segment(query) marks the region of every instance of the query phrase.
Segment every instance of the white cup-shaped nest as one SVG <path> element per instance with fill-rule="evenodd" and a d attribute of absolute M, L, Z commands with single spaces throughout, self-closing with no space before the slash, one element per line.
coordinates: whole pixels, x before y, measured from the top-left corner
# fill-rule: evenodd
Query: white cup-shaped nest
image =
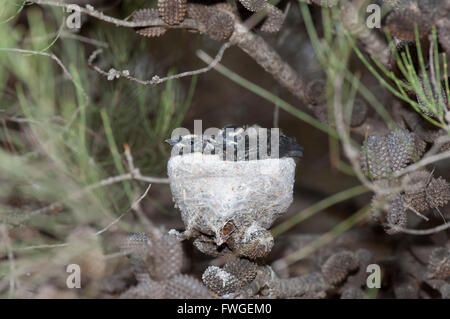
<path fill-rule="evenodd" d="M 190 154 L 173 156 L 168 163 L 168 175 L 170 179 L 170 185 L 174 201 L 181 211 L 183 220 L 187 230 L 197 230 L 204 233 L 217 236 L 219 232 L 227 222 L 232 221 L 249 225 L 253 225 L 257 228 L 269 229 L 275 220 L 288 209 L 293 199 L 293 188 L 296 162 L 291 158 L 281 158 L 245 161 L 223 161 L 216 155 L 204 155 L 200 153 L 192 153 Z"/>

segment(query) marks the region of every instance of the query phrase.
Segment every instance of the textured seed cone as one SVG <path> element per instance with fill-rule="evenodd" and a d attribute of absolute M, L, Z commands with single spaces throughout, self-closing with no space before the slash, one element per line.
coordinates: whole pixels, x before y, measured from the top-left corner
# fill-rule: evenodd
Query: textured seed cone
<path fill-rule="evenodd" d="M 229 261 L 224 265 L 223 270 L 233 275 L 243 284 L 247 284 L 251 282 L 255 279 L 257 273 L 258 265 L 254 262 L 251 261 L 244 258 L 236 258 Z"/>
<path fill-rule="evenodd" d="M 410 163 L 417 161 L 422 155 L 425 149 L 426 144 L 415 135 L 406 130 L 401 129 L 393 131 L 386 136 L 369 136 L 362 147 L 361 154 L 361 167 L 364 173 L 373 179 L 382 179 L 391 177 L 393 172 L 399 171 L 404 168 Z"/>
<path fill-rule="evenodd" d="M 184 20 L 187 8 L 187 0 L 158 0 L 158 9 L 161 19 L 165 22 L 170 25 L 179 24 Z"/>
<path fill-rule="evenodd" d="M 195 278 L 187 275 L 178 275 L 170 279 L 163 281 L 165 288 L 165 298 L 172 299 L 202 299 L 211 298 L 211 295 L 206 286 L 201 282 Z"/>
<path fill-rule="evenodd" d="M 129 289 L 120 295 L 120 299 L 158 299 L 165 298 L 165 287 L 163 282 L 159 282 L 151 279 L 148 274 L 141 274 L 136 276 L 139 284 Z"/>
<path fill-rule="evenodd" d="M 321 266 L 322 273 L 327 283 L 334 285 L 339 283 L 343 281 L 347 276 L 351 272 L 357 269 L 359 265 L 356 256 L 352 252 L 348 251 L 341 251 L 330 256 L 325 263 Z"/>
<path fill-rule="evenodd" d="M 387 146 L 389 150 L 390 155 L 391 167 L 394 172 L 402 169 L 406 167 L 408 163 L 412 162 L 414 158 L 412 158 L 415 153 L 415 142 L 414 138 L 412 134 L 406 130 L 400 130 L 393 130 L 387 137 Z"/>
<path fill-rule="evenodd" d="M 355 100 L 352 111 L 352 115 L 350 121 L 350 126 L 352 127 L 356 127 L 360 126 L 366 121 L 368 113 L 368 109 L 367 105 L 363 100 L 359 99 L 355 99 Z"/>
<path fill-rule="evenodd" d="M 158 10 L 154 9 L 142 9 L 135 11 L 132 15 L 132 21 L 136 22 L 145 21 L 158 18 L 159 17 L 159 13 Z"/>
<path fill-rule="evenodd" d="M 428 277 L 436 279 L 446 279 L 450 277 L 450 249 L 446 247 L 440 247 L 433 250 L 430 256 L 428 266 Z"/>
<path fill-rule="evenodd" d="M 233 17 L 230 13 L 220 10 L 211 13 L 206 25 L 206 29 L 208 36 L 214 40 L 219 41 L 223 41 L 228 39 L 232 34 L 234 30 L 234 21 Z"/>
<path fill-rule="evenodd" d="M 208 21 L 209 18 L 213 12 L 210 7 L 198 4 L 188 4 L 187 7 L 187 16 L 192 19 L 199 21 L 204 24 L 206 25 Z"/>
<path fill-rule="evenodd" d="M 365 298 L 365 294 L 363 290 L 361 288 L 353 287 L 349 287 L 345 289 L 344 289 L 341 294 L 340 299 L 363 299 Z"/>
<path fill-rule="evenodd" d="M 426 199 L 426 191 L 427 185 L 431 178 L 431 174 L 424 170 L 419 170 L 421 171 L 416 171 L 405 176 L 402 180 L 402 189 L 404 190 L 404 194 L 403 198 L 406 205 L 411 207 L 420 212 L 425 211 L 429 209 L 428 203 Z"/>
<path fill-rule="evenodd" d="M 234 233 L 230 239 L 227 243 L 230 248 L 236 255 L 246 257 L 253 259 L 264 257 L 270 252 L 272 248 L 274 243 L 273 238 L 269 231 L 263 229 L 259 229 L 251 233 L 245 232 L 243 235 L 238 232 Z"/>
<path fill-rule="evenodd" d="M 450 200 L 450 184 L 446 180 L 441 177 L 433 178 L 429 184 L 426 190 L 426 197 L 428 201 L 431 208 L 437 208 L 445 206 Z"/>
<path fill-rule="evenodd" d="M 361 168 L 366 175 L 373 179 L 381 179 L 390 177 L 392 173 L 392 170 L 390 166 L 389 155 L 389 151 L 386 138 L 383 136 L 376 136 L 372 135 L 367 138 L 364 144 L 361 151 Z"/>
<path fill-rule="evenodd" d="M 155 241 L 153 246 L 151 250 L 152 255 L 152 259 L 151 267 L 149 267 L 149 272 L 152 277 L 157 280 L 162 280 L 170 278 L 180 273 L 184 262 L 184 254 L 181 243 L 173 236 L 166 234 Z"/>
<path fill-rule="evenodd" d="M 141 29 L 136 31 L 137 34 L 148 37 L 157 37 L 161 36 L 166 33 L 167 29 L 166 29 L 162 27 L 149 27 L 151 28 L 147 28 Z"/>
<path fill-rule="evenodd" d="M 394 292 L 396 299 L 418 299 L 419 297 L 420 288 L 418 283 L 417 281 L 411 278 L 406 279 L 408 280 L 404 280 L 397 282 L 395 282 L 394 287 Z"/>
<path fill-rule="evenodd" d="M 386 216 L 386 232 L 389 234 L 393 234 L 397 233 L 396 227 L 405 228 L 407 224 L 407 213 L 404 204 L 402 196 L 398 195 L 393 200 L 389 202 L 389 209 Z"/>
<path fill-rule="evenodd" d="M 210 289 L 214 292 L 220 296 L 230 293 L 236 292 L 240 288 L 241 284 L 239 280 L 233 275 L 226 271 L 215 266 L 209 266 L 205 271 L 202 276 L 203 283 Z"/>
<path fill-rule="evenodd" d="M 255 12 L 262 10 L 265 6 L 267 2 L 267 0 L 239 0 L 239 1 L 246 9 L 250 11 Z"/>
<path fill-rule="evenodd" d="M 261 31 L 271 33 L 275 33 L 279 32 L 284 22 L 285 16 L 283 12 L 278 8 L 272 5 L 268 4 L 267 7 L 268 9 L 267 13 L 267 17 L 261 27 Z"/>
<path fill-rule="evenodd" d="M 399 39 L 406 40 L 410 41 L 415 39 L 414 23 L 417 23 L 418 29 L 419 37 L 426 35 L 431 29 L 430 16 L 423 14 L 416 6 L 412 5 L 407 7 L 402 7 L 394 11 L 389 14 L 386 20 L 386 28 L 390 33 L 393 36 Z"/>
<path fill-rule="evenodd" d="M 151 243 L 149 237 L 144 233 L 139 233 L 128 236 L 120 245 L 121 251 L 129 253 L 129 257 L 134 269 L 135 273 L 146 273 L 148 270 L 150 260 L 149 259 L 151 255 Z"/>

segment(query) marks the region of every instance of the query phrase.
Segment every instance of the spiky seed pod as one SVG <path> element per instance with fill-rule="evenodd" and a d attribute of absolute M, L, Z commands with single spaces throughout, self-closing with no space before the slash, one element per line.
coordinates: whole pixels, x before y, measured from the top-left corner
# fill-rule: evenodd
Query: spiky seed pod
<path fill-rule="evenodd" d="M 356 257 L 353 252 L 347 251 L 341 251 L 330 256 L 324 264 L 322 265 L 321 270 L 326 282 L 332 285 L 335 285 L 341 282 L 346 278 L 349 273 L 357 269 L 359 265 Z"/>
<path fill-rule="evenodd" d="M 170 278 L 180 273 L 184 262 L 184 255 L 181 243 L 173 235 L 165 234 L 155 241 L 153 246 L 151 250 L 152 256 L 151 261 L 151 265 L 149 268 L 150 275 L 155 279 L 162 280 Z"/>
<path fill-rule="evenodd" d="M 148 37 L 157 37 L 161 36 L 166 33 L 167 29 L 162 27 L 149 27 L 151 28 L 146 28 L 137 30 L 136 33 L 143 36 Z"/>
<path fill-rule="evenodd" d="M 430 173 L 425 170 L 419 170 L 406 175 L 402 180 L 402 188 L 404 191 L 404 195 L 403 197 L 405 205 L 411 207 L 419 212 L 425 211 L 429 209 L 428 203 L 426 199 L 426 189 L 428 184 L 432 178 Z"/>
<path fill-rule="evenodd" d="M 220 3 L 218 3 L 214 5 L 213 6 L 214 9 L 226 11 L 232 13 L 236 13 L 236 11 L 232 5 L 228 3 L 224 2 Z"/>
<path fill-rule="evenodd" d="M 168 24 L 171 25 L 179 24 L 184 20 L 187 8 L 187 0 L 158 0 L 158 10 L 162 20 Z"/>
<path fill-rule="evenodd" d="M 349 287 L 345 289 L 344 289 L 341 294 L 340 299 L 363 299 L 365 298 L 365 294 L 363 290 L 361 288 L 353 287 Z"/>
<path fill-rule="evenodd" d="M 409 278 L 408 278 L 395 283 L 394 286 L 394 292 L 396 299 L 418 299 L 420 290 L 419 284 L 415 279 Z"/>
<path fill-rule="evenodd" d="M 132 15 L 132 21 L 134 22 L 138 22 L 145 21 L 158 18 L 159 16 L 158 10 L 154 9 L 142 9 L 135 11 Z"/>
<path fill-rule="evenodd" d="M 366 121 L 368 113 L 368 109 L 367 105 L 363 100 L 359 99 L 355 99 L 355 100 L 352 111 L 350 122 L 350 126 L 352 127 L 356 127 L 360 126 Z"/>
<path fill-rule="evenodd" d="M 412 134 L 406 130 L 393 130 L 387 137 L 387 146 L 390 152 L 390 157 L 391 167 L 394 172 L 399 170 L 407 166 L 407 164 L 413 161 L 412 157 L 415 153 L 415 142 L 414 138 Z"/>
<path fill-rule="evenodd" d="M 428 271 L 427 273 L 429 278 L 440 279 L 446 279 L 450 277 L 450 248 L 446 247 L 440 247 L 434 249 L 431 254 L 429 258 L 428 267 Z"/>
<path fill-rule="evenodd" d="M 134 269 L 135 273 L 139 274 L 142 273 L 146 273 L 148 270 L 148 259 L 150 255 L 151 243 L 149 237 L 144 233 L 139 233 L 137 234 L 132 234 L 120 244 L 121 251 L 129 253 L 129 257 Z"/>
<path fill-rule="evenodd" d="M 431 208 L 437 208 L 445 206 L 450 200 L 450 184 L 446 180 L 441 177 L 436 178 L 432 178 L 426 189 L 426 198 Z"/>
<path fill-rule="evenodd" d="M 239 0 L 239 1 L 246 9 L 250 11 L 255 12 L 259 11 L 263 9 L 267 3 L 267 0 Z"/>
<path fill-rule="evenodd" d="M 416 5 L 412 4 L 407 6 L 402 6 L 395 10 L 391 12 L 388 16 L 386 20 L 386 28 L 392 36 L 402 40 L 408 40 L 410 41 L 415 39 L 414 23 L 411 23 L 411 21 L 417 22 L 419 35 L 421 37 L 427 34 L 431 29 L 432 25 L 430 22 L 431 17 L 427 14 L 423 13 Z"/>
<path fill-rule="evenodd" d="M 407 221 L 407 212 L 401 195 L 396 195 L 389 203 L 389 209 L 386 216 L 386 232 L 389 234 L 394 234 L 398 232 L 397 227 L 401 228 L 405 228 Z"/>
<path fill-rule="evenodd" d="M 361 167 L 364 173 L 373 179 L 385 179 L 391 177 L 393 172 L 403 169 L 410 163 L 417 161 L 422 155 L 425 148 L 425 143 L 407 130 L 400 129 L 393 131 L 386 136 L 376 136 L 372 135 L 368 137 L 363 146 L 361 152 Z"/>
<path fill-rule="evenodd" d="M 217 10 L 211 14 L 207 22 L 206 27 L 206 31 L 209 37 L 217 41 L 223 41 L 228 39 L 232 34 L 234 30 L 234 20 L 231 14 L 224 10 Z"/>
<path fill-rule="evenodd" d="M 367 138 L 362 148 L 361 155 L 361 168 L 365 174 L 373 179 L 381 179 L 388 178 L 392 173 L 389 160 L 387 160 L 389 157 L 389 152 L 385 136 L 376 136 L 372 135 Z"/>
<path fill-rule="evenodd" d="M 235 276 L 243 285 L 247 284 L 251 282 L 255 279 L 257 273 L 258 265 L 254 262 L 251 261 L 244 258 L 235 258 L 225 263 L 223 270 Z"/>
<path fill-rule="evenodd" d="M 275 33 L 279 32 L 284 22 L 285 16 L 283 12 L 278 8 L 268 3 L 267 8 L 267 17 L 263 23 L 261 27 L 261 31 L 271 33 Z"/>
<path fill-rule="evenodd" d="M 230 293 L 236 292 L 241 286 L 241 282 L 235 276 L 224 270 L 218 267 L 214 266 L 209 266 L 205 271 L 202 276 L 203 283 L 210 289 L 214 292 L 220 296 Z"/>
<path fill-rule="evenodd" d="M 206 286 L 204 286 L 202 282 L 191 276 L 185 275 L 178 275 L 170 279 L 163 281 L 165 289 L 165 298 L 172 299 L 207 299 L 212 297 Z"/>
<path fill-rule="evenodd" d="M 233 252 L 239 256 L 243 256 L 252 259 L 260 258 L 266 256 L 270 252 L 272 248 L 274 243 L 273 238 L 270 232 L 265 229 L 261 229 L 257 227 L 251 227 L 243 233 L 237 232 L 233 233 L 229 240 L 227 242 L 228 245 Z"/>
<path fill-rule="evenodd" d="M 210 7 L 198 4 L 188 4 L 187 7 L 187 16 L 192 19 L 196 20 L 206 25 L 208 21 L 208 20 L 211 15 L 213 11 Z"/>
<path fill-rule="evenodd" d="M 163 283 L 156 281 L 152 280 L 148 274 L 139 274 L 137 277 L 138 281 L 138 285 L 135 286 L 122 293 L 120 297 L 122 299 L 158 299 L 165 298 L 165 288 Z"/>

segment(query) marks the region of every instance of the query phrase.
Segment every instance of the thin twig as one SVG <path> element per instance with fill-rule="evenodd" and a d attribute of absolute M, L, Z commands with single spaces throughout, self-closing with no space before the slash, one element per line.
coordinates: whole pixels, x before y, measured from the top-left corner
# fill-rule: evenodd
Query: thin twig
<path fill-rule="evenodd" d="M 214 68 L 221 60 L 226 49 L 232 45 L 228 42 L 226 43 L 222 45 L 213 61 L 207 66 L 197 70 L 189 71 L 165 77 L 153 76 L 151 80 L 144 80 L 138 79 L 134 77 L 130 74 L 128 70 L 122 70 L 120 71 L 112 68 L 107 72 L 103 70 L 99 67 L 93 64 L 93 61 L 104 51 L 101 49 L 95 50 L 91 55 L 88 60 L 88 65 L 101 75 L 105 76 L 108 80 L 112 80 L 117 79 L 122 77 L 134 82 L 144 85 L 153 85 L 162 83 L 170 80 L 182 78 L 183 77 L 192 76 L 207 72 Z"/>

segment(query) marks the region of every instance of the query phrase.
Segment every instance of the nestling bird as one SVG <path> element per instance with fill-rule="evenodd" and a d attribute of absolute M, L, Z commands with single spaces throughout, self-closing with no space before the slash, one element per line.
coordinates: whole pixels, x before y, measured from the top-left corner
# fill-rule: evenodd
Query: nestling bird
<path fill-rule="evenodd" d="M 303 150 L 301 146 L 297 144 L 295 138 L 287 136 L 277 129 L 270 130 L 262 128 L 257 125 L 246 126 L 227 125 L 214 135 L 206 135 L 200 136 L 192 134 L 182 136 L 179 135 L 165 141 L 173 147 L 173 154 L 180 155 L 197 152 L 205 154 L 217 154 L 222 155 L 222 160 L 240 161 L 247 160 L 258 160 L 270 158 L 280 158 L 291 157 L 298 161 L 303 156 Z"/>

